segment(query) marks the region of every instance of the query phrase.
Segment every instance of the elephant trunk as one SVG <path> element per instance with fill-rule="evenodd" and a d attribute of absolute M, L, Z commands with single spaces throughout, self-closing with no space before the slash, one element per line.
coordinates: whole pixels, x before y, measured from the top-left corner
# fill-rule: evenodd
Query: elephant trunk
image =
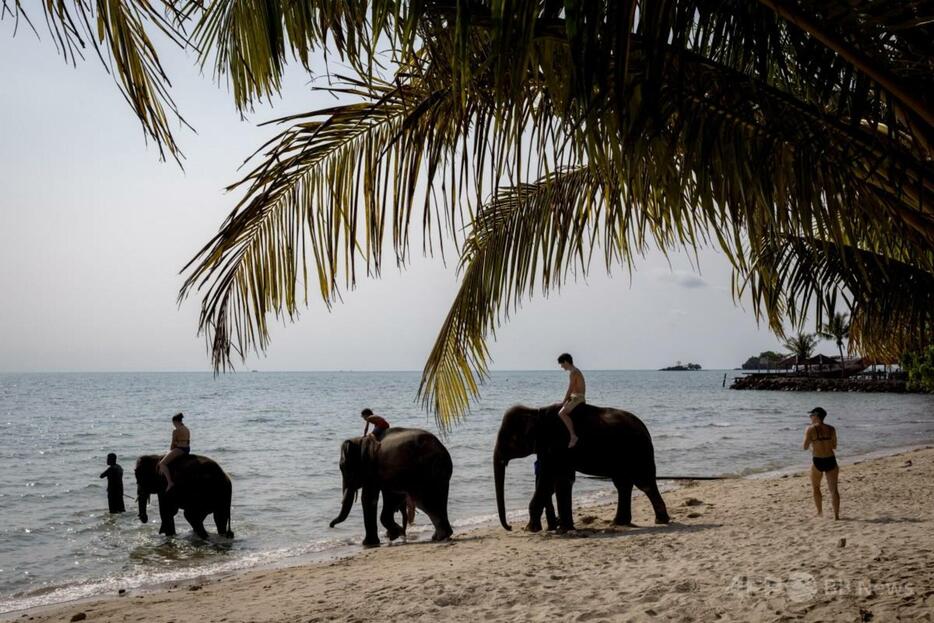
<path fill-rule="evenodd" d="M 349 514 L 353 504 L 355 496 L 355 490 L 351 488 L 345 488 L 343 492 L 343 497 L 341 509 L 339 515 L 329 523 L 331 528 L 332 528 L 338 524 L 346 520 L 346 519 Z"/>
<path fill-rule="evenodd" d="M 498 514 L 502 527 L 508 531 L 512 529 L 507 521 L 504 496 L 504 488 L 505 472 L 508 460 L 500 456 L 499 452 L 494 452 L 494 474 L 495 488 Z"/>
<path fill-rule="evenodd" d="M 137 500 L 138 502 L 138 517 L 142 523 L 148 523 L 147 507 L 149 500 L 149 494 L 139 491 Z"/>

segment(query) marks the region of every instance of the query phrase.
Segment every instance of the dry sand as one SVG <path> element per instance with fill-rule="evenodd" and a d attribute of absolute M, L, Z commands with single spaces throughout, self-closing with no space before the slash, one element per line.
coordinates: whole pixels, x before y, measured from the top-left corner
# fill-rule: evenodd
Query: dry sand
<path fill-rule="evenodd" d="M 223 621 L 398 621 L 429 620 L 486 621 L 733 620 L 932 621 L 934 610 L 934 449 L 927 448 L 843 466 L 841 473 L 842 521 L 815 517 L 808 480 L 803 472 L 770 479 L 748 479 L 694 484 L 665 495 L 674 522 L 667 526 L 653 526 L 650 504 L 640 493 L 634 502 L 635 528 L 612 527 L 612 506 L 576 510 L 578 534 L 562 536 L 487 528 L 460 535 L 448 544 L 413 543 L 370 550 L 345 560 L 215 578 L 152 593 L 117 596 L 5 615 L 9 620 L 68 621 L 83 612 L 87 621 Z"/>

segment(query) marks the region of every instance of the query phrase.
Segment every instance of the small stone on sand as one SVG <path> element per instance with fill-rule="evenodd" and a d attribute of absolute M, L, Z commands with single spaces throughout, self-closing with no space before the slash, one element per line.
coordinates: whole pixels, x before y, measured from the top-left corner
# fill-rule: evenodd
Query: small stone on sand
<path fill-rule="evenodd" d="M 86 613 L 82 612 L 79 612 L 71 617 L 70 621 L 73 622 L 85 620 L 87 617 Z"/>
<path fill-rule="evenodd" d="M 842 548 L 846 546 L 847 540 L 846 538 L 840 538 L 838 543 L 838 547 Z"/>
<path fill-rule="evenodd" d="M 683 502 L 683 506 L 698 506 L 703 504 L 703 502 L 697 498 L 689 497 Z"/>

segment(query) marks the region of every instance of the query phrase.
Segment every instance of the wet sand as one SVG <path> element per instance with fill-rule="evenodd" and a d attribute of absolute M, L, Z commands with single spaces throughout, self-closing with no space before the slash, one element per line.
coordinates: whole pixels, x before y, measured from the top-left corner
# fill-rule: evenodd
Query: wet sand
<path fill-rule="evenodd" d="M 146 593 L 137 592 L 1 615 L 2 620 L 62 621 L 79 620 L 110 622 L 135 621 L 211 622 L 423 620 L 492 621 L 585 621 L 650 620 L 707 621 L 934 620 L 934 449 L 927 448 L 841 466 L 842 520 L 831 519 L 829 494 L 825 494 L 825 517 L 816 517 L 806 471 L 769 478 L 693 483 L 665 495 L 672 518 L 671 525 L 655 527 L 649 501 L 639 493 L 632 504 L 636 527 L 612 527 L 613 506 L 576 509 L 577 533 L 563 536 L 524 533 L 518 524 L 510 534 L 497 526 L 460 534 L 449 544 L 415 543 L 369 550 L 344 560 L 212 578 Z"/>

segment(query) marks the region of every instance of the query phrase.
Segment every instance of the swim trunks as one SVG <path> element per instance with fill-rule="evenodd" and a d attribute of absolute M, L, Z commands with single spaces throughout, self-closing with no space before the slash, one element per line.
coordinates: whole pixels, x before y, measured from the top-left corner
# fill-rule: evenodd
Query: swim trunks
<path fill-rule="evenodd" d="M 828 472 L 838 467 L 835 456 L 831 456 L 829 457 L 813 457 L 813 465 L 821 472 Z"/>
<path fill-rule="evenodd" d="M 564 409 L 566 413 L 570 413 L 572 411 L 578 406 L 585 403 L 585 396 L 582 394 L 571 394 L 569 399 L 564 405 Z"/>

